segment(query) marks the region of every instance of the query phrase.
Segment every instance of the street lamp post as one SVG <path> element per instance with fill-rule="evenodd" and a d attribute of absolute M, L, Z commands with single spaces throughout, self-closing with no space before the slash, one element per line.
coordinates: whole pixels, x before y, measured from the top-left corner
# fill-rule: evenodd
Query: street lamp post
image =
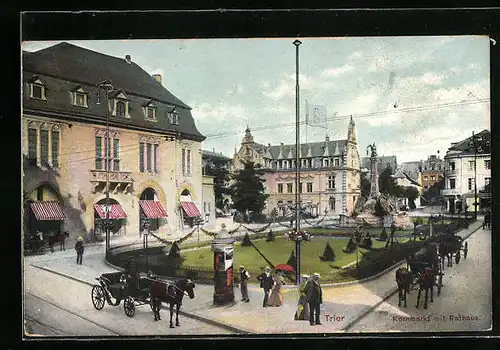
<path fill-rule="evenodd" d="M 477 220 L 477 205 L 478 207 L 477 198 L 477 151 L 478 145 L 477 147 L 476 140 L 478 140 L 478 139 L 473 130 L 472 135 L 472 143 L 474 150 L 474 204 L 474 220 Z"/>
<path fill-rule="evenodd" d="M 105 93 L 106 122 L 105 152 L 106 151 L 105 161 L 106 177 L 106 208 L 105 231 L 105 245 L 106 257 L 110 256 L 109 255 L 110 239 L 110 229 L 109 214 L 110 210 L 109 189 L 109 165 L 110 167 L 109 159 L 110 153 L 109 128 L 109 111 L 108 94 L 114 90 L 113 86 L 110 80 L 101 81 L 97 86 L 99 90 L 97 97 L 97 104 L 100 105 L 100 89 L 104 89 Z"/>
<path fill-rule="evenodd" d="M 300 165 L 300 154 L 299 150 L 300 144 L 300 118 L 299 120 L 300 112 L 300 103 L 299 98 L 300 94 L 299 85 L 299 46 L 302 42 L 299 40 L 295 40 L 293 43 L 296 49 L 296 158 L 296 193 L 295 197 L 296 221 L 296 234 L 299 234 L 300 230 Z M 301 240 L 295 240 L 296 246 L 296 284 L 299 285 L 300 283 L 300 246 Z"/>
<path fill-rule="evenodd" d="M 150 230 L 150 222 L 147 220 L 145 220 L 143 225 L 145 230 L 144 229 L 143 240 L 143 246 L 145 254 L 145 259 L 146 271 L 148 271 L 149 270 L 148 265 L 148 241 Z"/>

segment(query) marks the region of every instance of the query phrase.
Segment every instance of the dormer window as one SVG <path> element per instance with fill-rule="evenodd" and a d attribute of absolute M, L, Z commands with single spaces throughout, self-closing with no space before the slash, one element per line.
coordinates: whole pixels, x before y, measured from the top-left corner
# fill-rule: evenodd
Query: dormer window
<path fill-rule="evenodd" d="M 80 87 L 79 87 L 73 91 L 73 105 L 75 106 L 84 107 L 88 107 L 88 96 L 86 92 Z"/>
<path fill-rule="evenodd" d="M 170 111 L 167 111 L 167 118 L 168 118 L 170 123 L 174 125 L 179 125 L 179 116 L 177 110 L 176 112 L 176 107 L 172 107 L 174 108 Z"/>
<path fill-rule="evenodd" d="M 128 98 L 123 91 L 118 91 L 118 92 L 113 98 L 113 112 L 112 114 L 113 116 L 129 118 L 129 100 Z"/>
<path fill-rule="evenodd" d="M 156 106 L 151 102 L 153 101 L 149 101 L 147 104 L 143 105 L 144 115 L 145 113 L 145 118 L 149 120 L 156 121 Z"/>
<path fill-rule="evenodd" d="M 35 99 L 46 100 L 45 88 L 45 84 L 38 78 L 35 77 L 31 83 L 30 81 L 30 97 Z"/>

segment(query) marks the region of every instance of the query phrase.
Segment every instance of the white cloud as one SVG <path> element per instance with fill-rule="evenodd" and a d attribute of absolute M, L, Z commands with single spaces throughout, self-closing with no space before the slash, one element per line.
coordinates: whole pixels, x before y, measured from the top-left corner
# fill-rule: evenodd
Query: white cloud
<path fill-rule="evenodd" d="M 490 81 L 486 80 L 481 82 L 466 84 L 459 86 L 454 87 L 442 88 L 436 90 L 432 93 L 432 97 L 437 100 L 450 102 L 471 101 L 485 98 L 489 98 L 489 82 Z"/>
<path fill-rule="evenodd" d="M 224 94 L 227 96 L 235 96 L 244 92 L 245 89 L 244 88 L 241 83 L 237 83 L 229 90 Z"/>
<path fill-rule="evenodd" d="M 263 94 L 268 97 L 275 100 L 280 99 L 287 97 L 295 97 L 295 88 L 296 78 L 295 74 L 285 74 L 281 80 L 277 84 L 273 89 L 269 86 L 263 92 Z M 311 91 L 316 89 L 323 84 L 323 87 L 325 87 L 325 82 L 323 81 L 317 80 L 307 75 L 303 74 L 299 74 L 299 83 L 301 91 Z"/>
<path fill-rule="evenodd" d="M 421 76 L 420 79 L 423 83 L 431 85 L 438 85 L 442 83 L 442 77 L 433 73 L 429 72 L 427 72 Z"/>
<path fill-rule="evenodd" d="M 337 68 L 333 68 L 325 70 L 321 73 L 322 76 L 329 77 L 337 77 L 346 73 L 354 70 L 354 68 L 353 66 L 348 64 L 344 64 L 343 66 Z"/>
<path fill-rule="evenodd" d="M 295 109 L 292 108 L 285 105 L 274 105 L 272 106 L 268 106 L 264 107 L 264 111 L 274 114 L 281 114 L 290 115 L 294 115 Z"/>
<path fill-rule="evenodd" d="M 211 120 L 214 121 L 221 122 L 225 120 L 246 120 L 246 112 L 245 108 L 239 105 L 234 105 L 234 106 L 222 103 L 218 105 L 214 105 L 207 103 L 203 103 L 194 108 L 192 113 L 194 117 L 197 121 Z"/>

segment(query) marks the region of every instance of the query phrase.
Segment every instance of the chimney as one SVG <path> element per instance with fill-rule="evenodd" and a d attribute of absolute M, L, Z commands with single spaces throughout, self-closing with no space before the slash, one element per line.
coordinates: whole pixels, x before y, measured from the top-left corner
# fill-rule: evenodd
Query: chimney
<path fill-rule="evenodd" d="M 131 56 L 130 55 L 126 55 L 125 58 L 126 62 L 130 64 L 131 64 Z"/>
<path fill-rule="evenodd" d="M 330 142 L 328 141 L 330 140 L 328 135 L 326 135 L 325 140 L 326 142 Z"/>
<path fill-rule="evenodd" d="M 153 74 L 152 76 L 155 80 L 161 84 L 162 82 L 162 75 L 160 74 Z"/>

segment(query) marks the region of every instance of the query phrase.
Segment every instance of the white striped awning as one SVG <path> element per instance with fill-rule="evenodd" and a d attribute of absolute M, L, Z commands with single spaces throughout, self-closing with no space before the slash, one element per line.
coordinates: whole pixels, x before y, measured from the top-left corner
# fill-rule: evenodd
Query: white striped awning
<path fill-rule="evenodd" d="M 110 207 L 109 218 L 112 219 L 118 219 L 127 218 L 127 214 L 124 211 L 120 204 L 111 204 Z M 95 203 L 94 207 L 96 211 L 100 218 L 106 218 L 106 211 L 105 209 L 106 205 L 96 204 Z"/>
<path fill-rule="evenodd" d="M 140 200 L 139 203 L 146 217 L 150 219 L 167 217 L 167 214 L 165 209 L 164 209 L 159 201 L 149 200 Z"/>
<path fill-rule="evenodd" d="M 188 217 L 197 217 L 201 216 L 201 214 L 195 203 L 187 201 L 183 201 L 182 200 L 181 205 L 184 210 L 184 211 Z"/>
<path fill-rule="evenodd" d="M 57 201 L 36 201 L 29 204 L 37 220 L 50 221 L 63 221 L 66 217 L 59 202 Z"/>

